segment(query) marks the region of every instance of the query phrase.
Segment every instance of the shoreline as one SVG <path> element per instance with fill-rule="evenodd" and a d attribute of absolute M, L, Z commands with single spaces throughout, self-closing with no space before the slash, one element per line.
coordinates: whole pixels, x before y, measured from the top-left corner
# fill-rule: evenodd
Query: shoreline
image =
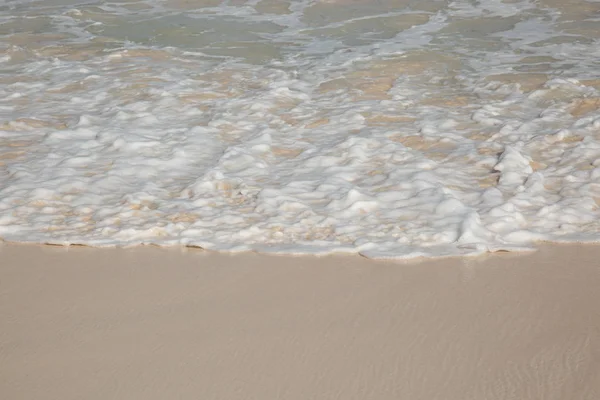
<path fill-rule="evenodd" d="M 396 399 L 400 398 L 460 400 L 503 399 L 594 399 L 600 397 L 600 315 L 595 304 L 600 304 L 600 245 L 542 245 L 538 251 L 430 259 L 376 260 L 348 255 L 305 257 L 243 253 L 233 255 L 193 249 L 179 250 L 148 246 L 125 249 L 104 249 L 17 244 L 2 244 L 0 250 L 0 394 L 5 398 L 34 399 L 153 399 L 178 398 L 233 399 Z"/>
<path fill-rule="evenodd" d="M 494 248 L 463 253 L 434 255 L 415 252 L 398 256 L 368 256 L 362 251 L 323 251 L 286 251 L 276 246 L 272 248 L 264 247 L 262 251 L 250 248 L 237 250 L 215 250 L 192 244 L 175 244 L 145 243 L 121 245 L 91 245 L 83 243 L 65 243 L 8 241 L 0 240 L 0 246 L 29 246 L 53 249 L 61 249 L 65 251 L 72 249 L 83 249 L 109 251 L 134 251 L 148 248 L 185 254 L 189 251 L 202 252 L 213 255 L 232 256 L 254 255 L 268 257 L 316 258 L 339 257 L 358 257 L 377 262 L 406 263 L 416 263 L 466 258 L 471 259 L 507 254 L 518 256 L 533 254 L 553 246 L 560 246 L 567 247 L 571 246 L 600 247 L 600 241 L 594 239 L 573 241 L 568 240 L 560 241 L 543 240 L 533 242 L 527 245 L 502 248 Z"/>

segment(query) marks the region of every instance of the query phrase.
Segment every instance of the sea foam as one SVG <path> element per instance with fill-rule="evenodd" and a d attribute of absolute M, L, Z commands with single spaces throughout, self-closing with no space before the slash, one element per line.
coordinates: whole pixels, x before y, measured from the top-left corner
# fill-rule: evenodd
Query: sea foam
<path fill-rule="evenodd" d="M 527 1 L 436 2 L 354 1 L 344 2 L 194 2 L 150 0 L 133 3 L 21 2 L 2 5 L 0 104 L 0 237 L 6 241 L 99 246 L 125 246 L 143 244 L 196 246 L 217 251 L 254 251 L 293 254 L 359 253 L 372 258 L 406 258 L 422 256 L 473 255 L 490 251 L 535 249 L 535 241 L 596 242 L 600 240 L 600 44 L 596 19 L 600 4 L 577 1 L 563 7 Z"/>

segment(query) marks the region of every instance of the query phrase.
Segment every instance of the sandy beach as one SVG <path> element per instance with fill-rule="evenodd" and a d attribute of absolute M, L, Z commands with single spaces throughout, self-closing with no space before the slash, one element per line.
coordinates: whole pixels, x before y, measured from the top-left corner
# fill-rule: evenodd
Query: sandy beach
<path fill-rule="evenodd" d="M 359 257 L 281 257 L 250 254 L 226 255 L 194 250 L 143 248 L 109 250 L 4 244 L 0 249 L 0 397 L 6 399 L 372 399 L 474 400 L 493 399 L 600 399 L 600 246 L 548 245 L 531 254 L 504 253 L 480 257 L 402 262 L 378 262 Z"/>
<path fill-rule="evenodd" d="M 403 1 L 393 0 L 120 0 L 20 0 L 0 3 L 0 400 L 600 400 L 600 0 Z"/>

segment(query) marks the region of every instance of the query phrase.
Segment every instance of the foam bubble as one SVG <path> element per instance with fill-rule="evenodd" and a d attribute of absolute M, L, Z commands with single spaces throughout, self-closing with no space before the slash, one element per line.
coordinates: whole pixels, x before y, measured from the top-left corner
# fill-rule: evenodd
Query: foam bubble
<path fill-rule="evenodd" d="M 586 27 L 594 3 L 540 6 L 527 1 L 464 3 L 423 2 L 400 8 L 395 1 L 278 2 L 267 1 L 224 4 L 217 2 L 144 1 L 130 4 L 25 3 L 0 11 L 6 30 L 0 33 L 2 77 L 0 81 L 0 238 L 11 241 L 104 246 L 147 244 L 196 246 L 223 251 L 255 251 L 294 254 L 358 253 L 377 258 L 460 255 L 503 250 L 530 250 L 536 241 L 598 241 L 600 237 L 600 89 L 598 37 L 589 30 L 566 28 L 565 12 Z"/>

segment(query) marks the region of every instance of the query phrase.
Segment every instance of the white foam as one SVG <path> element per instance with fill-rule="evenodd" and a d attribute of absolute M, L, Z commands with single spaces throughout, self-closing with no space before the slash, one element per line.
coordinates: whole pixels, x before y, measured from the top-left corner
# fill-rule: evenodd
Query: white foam
<path fill-rule="evenodd" d="M 188 245 L 223 251 L 255 251 L 294 254 L 360 253 L 368 257 L 387 258 L 481 254 L 488 251 L 532 249 L 536 241 L 600 241 L 600 98 L 597 63 L 600 47 L 596 37 L 581 37 L 579 42 L 563 44 L 557 10 L 540 8 L 527 1 L 506 3 L 488 0 L 477 5 L 455 2 L 446 8 L 440 2 L 422 3 L 418 9 L 400 9 L 385 1 L 347 6 L 310 2 L 293 2 L 287 15 L 278 9 L 258 11 L 254 3 L 180 10 L 187 3 L 146 1 L 146 9 L 134 10 L 120 4 L 27 6 L 0 11 L 1 20 L 19 25 L 19 17 L 39 26 L 33 38 L 8 33 L 0 36 L 3 48 L 0 111 L 0 238 L 11 241 L 102 246 L 126 246 L 139 244 Z M 246 45 L 239 26 L 251 27 Z M 400 21 L 411 16 L 415 26 Z M 381 28 L 381 21 L 399 26 Z M 495 26 L 484 27 L 491 17 Z"/>

